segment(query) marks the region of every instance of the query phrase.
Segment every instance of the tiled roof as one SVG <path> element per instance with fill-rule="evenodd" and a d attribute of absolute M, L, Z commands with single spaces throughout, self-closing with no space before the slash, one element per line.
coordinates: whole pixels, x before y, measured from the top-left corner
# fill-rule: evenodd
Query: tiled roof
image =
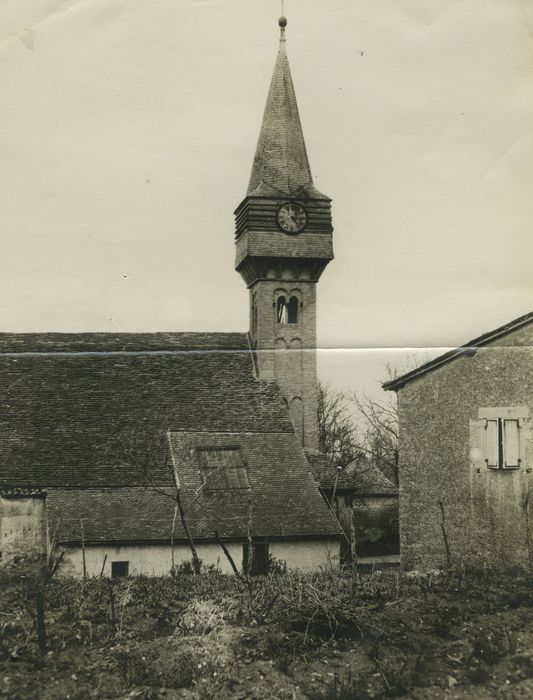
<path fill-rule="evenodd" d="M 168 471 L 160 454 L 167 430 L 246 431 L 292 432 L 292 426 L 277 385 L 273 382 L 255 379 L 252 374 L 252 360 L 245 334 L 172 334 L 136 335 L 88 334 L 62 336 L 46 335 L 3 336 L 0 363 L 0 487 L 76 487 L 93 488 L 143 485 L 149 469 L 151 483 L 168 484 Z M 188 342 L 194 350 L 185 351 Z"/>
<path fill-rule="evenodd" d="M 314 474 L 322 489 L 326 491 L 332 491 L 335 487 L 336 480 L 336 492 L 349 491 L 358 496 L 398 496 L 398 489 L 383 473 L 379 468 L 366 459 L 356 460 L 339 471 L 326 455 L 309 453 L 307 456 Z"/>
<path fill-rule="evenodd" d="M 385 390 L 392 390 L 396 391 L 402 388 L 405 384 L 462 355 L 473 354 L 477 348 L 485 345 L 533 322 L 533 312 L 530 312 L 508 323 L 482 335 L 453 350 L 447 352 L 413 370 L 406 373 L 392 380 L 386 382 L 382 385 Z"/>
<path fill-rule="evenodd" d="M 282 39 L 275 66 L 268 95 L 248 188 L 247 196 L 278 196 L 282 194 L 299 197 L 327 198 L 314 188 L 289 65 L 285 49 L 285 43 Z"/>
<path fill-rule="evenodd" d="M 41 495 L 46 491 L 50 529 L 63 542 L 80 541 L 82 520 L 86 542 L 169 541 L 174 517 L 172 454 L 183 489 L 183 498 L 194 537 L 212 539 L 216 529 L 221 537 L 245 538 L 249 515 L 248 498 L 252 498 L 253 536 L 291 537 L 336 535 L 339 527 L 320 497 L 276 382 L 254 379 L 251 354 L 245 334 L 4 334 L 0 336 L 0 493 L 8 495 Z M 195 448 L 240 447 L 252 490 L 204 493 Z M 184 538 L 178 518 L 175 540 Z"/>
<path fill-rule="evenodd" d="M 14 487 L 12 488 L 4 486 L 0 486 L 0 497 L 9 498 L 29 498 L 46 497 L 46 491 L 42 489 L 38 488 L 24 487 Z"/>
<path fill-rule="evenodd" d="M 195 539 L 214 539 L 216 531 L 221 538 L 246 538 L 251 506 L 252 536 L 279 538 L 336 536 L 339 532 L 338 524 L 321 498 L 301 448 L 292 433 L 237 433 L 175 432 L 170 434 L 172 456 L 178 472 L 188 527 Z M 82 522 L 86 542 L 117 541 L 168 541 L 171 536 L 175 505 L 172 488 L 143 488 L 102 489 L 85 491 L 62 489 L 48 491 L 48 506 L 52 529 L 57 522 L 59 542 L 80 541 Z M 225 448 L 240 447 L 251 488 L 212 492 L 204 488 L 198 449 L 208 447 Z M 177 516 L 173 539 L 183 541 L 185 537 L 181 522 Z"/>
<path fill-rule="evenodd" d="M 108 333 L 95 332 L 91 333 L 0 333 L 0 354 L 29 353 L 92 352 L 96 353 L 111 352 L 128 352 L 209 351 L 217 352 L 224 351 L 247 350 L 249 346 L 245 333 L 190 333 L 186 332 L 176 333 L 169 332 L 145 333 Z"/>

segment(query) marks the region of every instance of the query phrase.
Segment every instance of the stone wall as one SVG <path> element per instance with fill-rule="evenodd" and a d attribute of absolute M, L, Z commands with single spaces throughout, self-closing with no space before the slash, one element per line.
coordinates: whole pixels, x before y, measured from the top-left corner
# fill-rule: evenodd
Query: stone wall
<path fill-rule="evenodd" d="M 36 549 L 44 552 L 46 545 L 46 520 L 45 497 L 38 497 L 0 497 L 0 545 L 1 559 L 6 560 L 12 557 L 14 553 L 19 553 L 27 550 Z"/>
<path fill-rule="evenodd" d="M 400 529 L 402 566 L 407 569 L 430 569 L 444 566 L 449 558 L 456 563 L 500 565 L 525 564 L 530 559 L 533 509 L 529 504 L 528 494 L 533 488 L 533 448 L 531 424 L 533 409 L 533 328 L 529 326 L 518 330 L 469 355 L 462 355 L 442 366 L 408 383 L 397 392 L 400 421 Z M 483 458 L 484 410 L 519 412 L 521 417 L 520 438 L 521 462 L 518 470 L 490 470 Z"/>
<path fill-rule="evenodd" d="M 301 443 L 308 449 L 318 450 L 318 426 L 317 422 L 318 406 L 317 383 L 316 334 L 316 283 L 308 281 L 291 282 L 262 280 L 254 284 L 250 291 L 250 321 L 251 335 L 259 376 L 263 378 L 272 378 L 276 380 L 287 403 L 295 431 Z M 277 318 L 276 301 L 281 296 L 287 298 L 296 297 L 299 303 L 297 323 L 279 323 Z"/>

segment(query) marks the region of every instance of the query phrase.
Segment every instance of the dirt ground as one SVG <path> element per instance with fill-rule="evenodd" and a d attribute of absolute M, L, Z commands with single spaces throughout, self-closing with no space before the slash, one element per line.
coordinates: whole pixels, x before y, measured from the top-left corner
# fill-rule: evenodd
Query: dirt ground
<path fill-rule="evenodd" d="M 520 699 L 533 698 L 533 586 L 529 575 L 476 578 L 453 574 L 415 581 L 397 573 L 360 577 L 356 583 L 337 574 L 307 578 L 286 574 L 256 583 L 251 591 L 229 577 L 215 576 L 111 582 L 96 581 L 59 583 L 47 595 L 47 651 L 39 655 L 30 607 L 15 588 L 11 597 L 0 593 L 0 698 L 56 700 L 91 698 L 137 698 L 147 700 L 159 698 L 263 700 L 267 698 L 325 700 L 366 700 L 401 696 L 413 700 Z"/>

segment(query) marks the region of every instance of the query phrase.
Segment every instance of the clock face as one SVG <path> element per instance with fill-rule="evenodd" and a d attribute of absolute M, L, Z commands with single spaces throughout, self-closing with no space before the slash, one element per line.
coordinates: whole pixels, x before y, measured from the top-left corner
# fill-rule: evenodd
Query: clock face
<path fill-rule="evenodd" d="M 307 214 L 304 208 L 299 203 L 284 203 L 279 209 L 277 215 L 277 220 L 281 230 L 287 233 L 294 234 L 298 233 L 303 230 L 307 223 Z"/>

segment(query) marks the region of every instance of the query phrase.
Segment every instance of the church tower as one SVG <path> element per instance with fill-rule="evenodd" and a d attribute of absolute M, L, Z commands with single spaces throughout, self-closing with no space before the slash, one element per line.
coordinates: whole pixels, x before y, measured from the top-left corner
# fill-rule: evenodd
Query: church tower
<path fill-rule="evenodd" d="M 332 242 L 331 200 L 314 188 L 285 46 L 286 18 L 279 19 L 280 31 L 280 46 L 269 91 L 247 193 L 236 211 L 236 267 L 250 291 L 250 339 L 259 378 L 275 378 L 287 403 L 296 434 L 306 450 L 318 450 L 316 344 L 316 285 L 323 271 L 333 257 Z"/>

